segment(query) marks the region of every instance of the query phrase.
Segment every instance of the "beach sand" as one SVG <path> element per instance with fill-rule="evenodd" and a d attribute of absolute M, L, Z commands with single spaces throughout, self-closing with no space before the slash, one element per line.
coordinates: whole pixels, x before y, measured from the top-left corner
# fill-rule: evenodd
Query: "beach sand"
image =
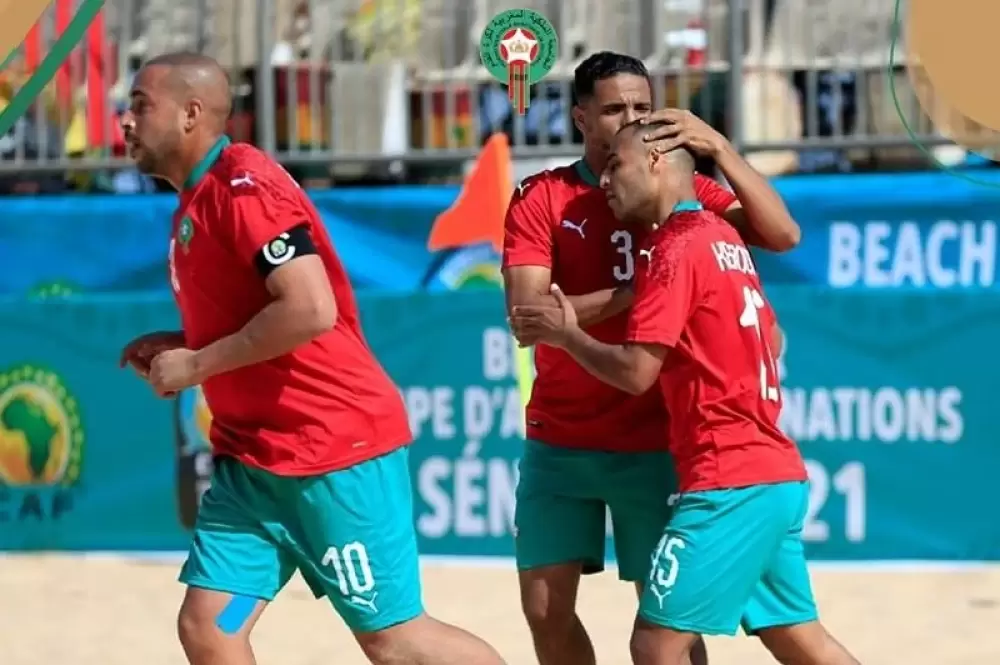
<path fill-rule="evenodd" d="M 175 616 L 184 588 L 175 581 L 180 563 L 119 557 L 5 556 L 0 563 L 0 662 L 4 665 L 183 665 L 184 661 L 175 633 Z M 1000 566 L 962 570 L 814 569 L 814 585 L 824 623 L 867 665 L 987 665 L 1000 662 L 1000 570 Z M 477 567 L 430 564 L 425 566 L 425 599 L 430 613 L 475 632 L 495 645 L 511 665 L 529 665 L 534 662 L 528 634 L 519 610 L 515 572 L 508 566 Z M 260 665 L 362 665 L 366 661 L 327 601 L 316 601 L 297 577 L 263 615 L 253 639 Z M 581 614 L 595 644 L 600 664 L 628 664 L 627 642 L 635 607 L 634 591 L 609 572 L 583 580 L 580 603 Z M 743 636 L 709 639 L 710 657 L 718 664 L 760 665 L 773 662 L 757 641 Z"/>

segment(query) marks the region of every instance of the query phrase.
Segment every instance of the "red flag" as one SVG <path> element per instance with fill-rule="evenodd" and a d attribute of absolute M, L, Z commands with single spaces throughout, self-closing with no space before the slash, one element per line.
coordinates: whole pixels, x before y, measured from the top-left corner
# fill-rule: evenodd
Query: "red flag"
<path fill-rule="evenodd" d="M 490 242 L 498 252 L 502 250 L 505 214 L 513 191 L 511 168 L 510 148 L 506 134 L 496 133 L 488 139 L 466 179 L 458 197 L 451 207 L 439 215 L 433 225 L 428 240 L 428 249 L 435 250 L 455 248 Z"/>

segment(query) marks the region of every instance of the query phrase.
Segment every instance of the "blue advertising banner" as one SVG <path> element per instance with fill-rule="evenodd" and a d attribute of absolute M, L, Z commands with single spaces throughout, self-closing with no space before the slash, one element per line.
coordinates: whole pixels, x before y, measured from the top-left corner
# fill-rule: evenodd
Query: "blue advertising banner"
<path fill-rule="evenodd" d="M 826 284 L 834 287 L 903 288 L 979 288 L 997 286 L 997 212 L 1000 208 L 1000 189 L 972 184 L 939 172 L 877 175 L 790 176 L 773 181 L 804 230 L 801 247 L 785 255 L 758 253 L 759 266 L 767 284 Z M 165 261 L 170 217 L 177 199 L 169 194 L 59 197 L 9 198 L 0 202 L 0 243 L 6 262 L 0 277 L 0 294 L 19 294 L 60 289 L 89 292 L 166 290 Z M 433 254 L 425 249 L 432 221 L 457 198 L 458 188 L 451 186 L 426 186 L 310 191 L 356 287 L 404 291 L 450 287 L 481 272 L 484 266 L 496 266 L 497 257 L 487 246 Z M 1000 177 L 988 172 L 979 176 L 1000 184 Z"/>
<path fill-rule="evenodd" d="M 788 338 L 782 364 L 784 395 L 783 427 L 799 441 L 813 480 L 805 536 L 811 558 L 826 560 L 1000 560 L 1000 523 L 994 519 L 992 487 L 1000 459 L 995 440 L 994 376 L 1000 373 L 1000 355 L 985 352 L 1000 335 L 1000 296 L 994 292 L 833 290 L 814 286 L 774 286 L 768 289 Z M 118 349 L 131 337 L 150 330 L 175 327 L 177 319 L 169 297 L 85 296 L 45 302 L 0 301 L 0 550 L 66 549 L 185 550 L 199 493 L 207 479 L 211 459 L 203 439 L 209 416 L 195 390 L 176 400 L 157 400 L 136 376 L 117 368 Z M 417 439 L 412 452 L 416 523 L 423 553 L 470 556 L 510 555 L 521 415 L 512 351 L 499 292 L 469 291 L 443 294 L 363 295 L 359 298 L 370 344 L 402 390 Z"/>
<path fill-rule="evenodd" d="M 810 176 L 790 176 L 773 181 L 802 229 L 802 243 L 793 251 L 779 256 L 762 252 L 756 254 L 765 283 L 797 283 L 826 284 L 833 287 L 900 288 L 976 288 L 997 286 L 997 221 L 1000 208 L 1000 177 L 990 172 L 976 176 L 997 186 L 987 188 L 937 171 L 928 173 Z"/>

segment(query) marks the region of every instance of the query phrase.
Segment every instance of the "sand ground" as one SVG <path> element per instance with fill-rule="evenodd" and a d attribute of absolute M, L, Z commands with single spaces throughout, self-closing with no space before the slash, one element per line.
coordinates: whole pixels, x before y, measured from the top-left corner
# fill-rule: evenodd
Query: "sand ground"
<path fill-rule="evenodd" d="M 13 556 L 0 559 L 0 662 L 4 665 L 180 665 L 184 663 L 174 632 L 174 617 L 183 589 L 175 580 L 178 563 L 60 556 Z M 1000 663 L 1000 568 L 996 567 L 957 571 L 815 570 L 814 585 L 825 623 L 868 665 L 987 665 Z M 426 602 L 431 613 L 474 631 L 493 643 L 513 665 L 529 665 L 534 662 L 526 629 L 519 613 L 514 572 L 507 567 L 449 567 L 431 564 L 425 567 Z M 326 602 L 316 601 L 297 578 L 266 612 L 256 630 L 254 642 L 261 665 L 360 665 L 365 662 L 350 636 Z M 613 572 L 585 579 L 581 594 L 581 613 L 592 635 L 601 665 L 628 664 L 626 645 L 635 602 L 630 587 L 616 581 Z M 716 664 L 758 665 L 772 662 L 756 641 L 742 637 L 709 640 L 709 652 Z"/>

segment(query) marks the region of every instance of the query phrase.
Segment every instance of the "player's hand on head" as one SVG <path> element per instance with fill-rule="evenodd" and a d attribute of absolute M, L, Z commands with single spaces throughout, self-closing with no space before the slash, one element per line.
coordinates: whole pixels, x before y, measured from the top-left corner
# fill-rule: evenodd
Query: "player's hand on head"
<path fill-rule="evenodd" d="M 147 379 L 157 394 L 162 397 L 170 397 L 182 390 L 200 384 L 204 377 L 199 376 L 195 360 L 196 352 L 185 348 L 175 348 L 158 353 L 151 361 Z"/>
<path fill-rule="evenodd" d="M 539 343 L 544 343 L 554 346 L 560 346 L 570 332 L 578 327 L 577 315 L 573 305 L 557 285 L 553 284 L 550 289 L 553 299 L 552 304 L 520 305 L 512 308 L 510 319 L 511 328 L 515 337 L 522 346 L 529 346 Z"/>
<path fill-rule="evenodd" d="M 122 369 L 127 365 L 136 370 L 143 378 L 147 378 L 152 360 L 158 354 L 167 350 L 183 347 L 185 343 L 183 334 L 177 331 L 158 331 L 145 334 L 130 341 L 123 349 L 120 355 L 119 365 Z"/>
<path fill-rule="evenodd" d="M 714 157 L 728 144 L 727 139 L 698 116 L 686 110 L 668 108 L 654 111 L 640 120 L 641 124 L 666 123 L 662 126 L 651 128 L 644 137 L 645 142 L 659 142 L 657 149 L 662 152 L 668 152 L 683 145 L 702 157 Z"/>

